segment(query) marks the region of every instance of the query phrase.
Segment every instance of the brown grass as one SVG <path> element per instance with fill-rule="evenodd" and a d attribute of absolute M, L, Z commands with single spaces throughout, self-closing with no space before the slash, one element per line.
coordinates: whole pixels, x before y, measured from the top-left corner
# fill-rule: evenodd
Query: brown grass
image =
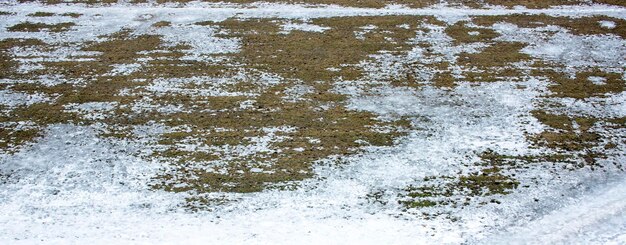
<path fill-rule="evenodd" d="M 458 22 L 453 25 L 446 27 L 445 33 L 449 36 L 454 39 L 455 46 L 463 43 L 482 42 L 492 42 L 494 38 L 500 36 L 496 32 L 488 28 L 484 28 L 468 27 L 466 22 Z M 471 32 L 477 32 L 477 35 L 470 35 Z"/>
<path fill-rule="evenodd" d="M 48 17 L 56 15 L 54 13 L 46 12 L 36 12 L 34 13 L 29 14 L 26 16 L 37 17 Z"/>
<path fill-rule="evenodd" d="M 15 32 L 39 32 L 43 31 L 56 32 L 63 32 L 68 30 L 76 24 L 71 22 L 67 22 L 55 24 L 38 23 L 28 22 L 24 22 L 17 24 L 7 28 L 8 31 Z"/>
<path fill-rule="evenodd" d="M 607 95 L 619 93 L 624 91 L 624 82 L 622 79 L 622 74 L 618 73 L 608 73 L 597 70 L 593 70 L 587 71 L 578 72 L 575 79 L 570 79 L 567 75 L 554 72 L 543 72 L 554 84 L 549 86 L 550 91 L 552 91 L 554 97 L 566 97 L 578 99 L 583 99 L 591 97 L 603 97 Z M 591 77 L 605 78 L 605 84 L 595 84 L 588 79 Z"/>
<path fill-rule="evenodd" d="M 511 67 L 512 63 L 523 61 L 527 61 L 531 59 L 529 55 L 520 52 L 520 50 L 526 46 L 525 44 L 513 42 L 497 42 L 486 48 L 482 52 L 469 54 L 467 53 L 459 54 L 458 63 L 468 68 L 478 69 L 480 72 L 465 72 L 464 75 L 467 81 L 476 82 L 487 82 L 519 78 L 522 74 L 516 69 Z"/>

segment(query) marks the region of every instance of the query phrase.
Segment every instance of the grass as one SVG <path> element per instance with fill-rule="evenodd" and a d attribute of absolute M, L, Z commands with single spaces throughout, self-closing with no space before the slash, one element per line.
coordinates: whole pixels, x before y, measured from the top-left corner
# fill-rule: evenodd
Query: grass
<path fill-rule="evenodd" d="M 500 35 L 493 30 L 488 28 L 468 27 L 468 22 L 464 21 L 461 21 L 449 26 L 445 29 L 445 33 L 449 36 L 454 39 L 454 44 L 457 45 L 465 43 L 482 42 L 493 42 L 493 39 Z"/>
<path fill-rule="evenodd" d="M 397 25 L 434 20 L 429 17 L 391 16 L 383 17 L 349 17 L 320 19 L 312 20 L 313 24 L 332 28 L 322 33 L 293 31 L 289 34 L 281 34 L 276 20 L 248 20 L 244 21 L 230 20 L 219 23 L 220 27 L 230 30 L 230 36 L 243 38 L 242 42 L 243 46 L 240 55 L 244 57 L 246 63 L 259 64 L 259 68 L 288 77 L 301 79 L 306 82 L 319 81 L 330 81 L 335 78 L 354 79 L 362 75 L 358 68 L 350 67 L 343 68 L 339 71 L 329 71 L 328 68 L 339 68 L 343 65 L 355 64 L 380 50 L 401 51 L 409 47 L 407 41 L 415 35 L 415 29 L 403 29 Z M 379 30 L 366 34 L 364 39 L 359 39 L 354 35 L 354 31 L 359 31 L 361 27 L 369 24 L 377 26 Z"/>
<path fill-rule="evenodd" d="M 440 72 L 436 73 L 433 79 L 433 86 L 439 87 L 442 88 L 452 88 L 456 87 L 455 79 L 450 72 Z"/>
<path fill-rule="evenodd" d="M 10 152 L 14 152 L 18 147 L 34 141 L 37 137 L 41 136 L 39 130 L 35 129 L 17 130 L 4 128 L 0 128 L 0 149 L 5 153 Z"/>
<path fill-rule="evenodd" d="M 160 22 L 156 22 L 151 26 L 159 28 L 162 27 L 167 27 L 171 26 L 171 22 L 167 21 L 158 21 Z"/>
<path fill-rule="evenodd" d="M 252 68 L 278 74 L 286 78 L 298 79 L 316 90 L 304 100 L 297 102 L 286 102 L 282 99 L 286 90 L 295 84 L 288 82 L 273 86 L 253 98 L 238 98 L 234 101 L 223 101 L 224 97 L 209 99 L 208 104 L 216 111 L 213 117 L 195 113 L 179 113 L 171 115 L 179 120 L 166 122 L 170 126 L 194 125 L 199 129 L 222 128 L 231 129 L 229 139 L 222 136 L 209 137 L 203 144 L 210 145 L 228 145 L 247 144 L 245 140 L 249 133 L 258 135 L 260 128 L 288 125 L 298 129 L 294 131 L 281 134 L 288 139 L 273 144 L 276 149 L 283 149 L 281 153 L 260 154 L 250 159 L 244 158 L 228 162 L 225 168 L 229 174 L 202 171 L 190 172 L 182 178 L 189 186 L 179 191 L 171 186 L 164 188 L 182 192 L 188 188 L 205 191 L 219 191 L 252 192 L 261 190 L 271 183 L 286 182 L 310 177 L 312 163 L 332 155 L 344 155 L 357 153 L 362 141 L 372 145 L 392 145 L 393 139 L 403 134 L 399 131 L 383 133 L 373 131 L 371 127 L 388 125 L 397 128 L 407 127 L 405 122 L 384 123 L 376 120 L 374 114 L 346 110 L 342 104 L 346 97 L 332 92 L 331 80 L 341 77 L 358 77 L 361 73 L 353 68 L 330 72 L 327 68 L 339 67 L 343 64 L 356 63 L 379 50 L 396 48 L 408 39 L 413 31 L 400 30 L 397 25 L 408 21 L 407 17 L 387 18 L 342 18 L 313 20 L 314 24 L 334 28 L 324 33 L 294 31 L 288 34 L 280 33 L 280 23 L 276 20 L 229 20 L 219 23 L 201 22 L 197 25 L 217 25 L 229 31 L 224 37 L 240 37 L 243 45 L 241 52 L 232 56 Z M 395 32 L 389 34 L 399 41 L 393 45 L 383 42 L 383 37 L 374 35 L 363 40 L 357 39 L 351 31 L 372 23 Z M 255 110 L 237 110 L 242 100 L 253 99 Z M 262 163 L 271 173 L 255 173 L 250 171 L 256 163 Z M 176 136 L 186 138 L 195 138 L 198 134 L 193 131 Z M 326 110 L 318 110 L 320 105 L 328 106 Z M 171 179 L 180 178 L 173 176 L 162 176 Z M 318 143 L 312 143 L 310 139 L 316 139 Z M 187 165 L 181 165 L 181 169 L 187 169 Z M 290 150 L 297 148 L 304 149 L 300 151 Z"/>
<path fill-rule="evenodd" d="M 623 122 L 624 118 L 574 117 L 562 114 L 554 114 L 539 110 L 531 112 L 536 119 L 550 128 L 540 133 L 533 135 L 529 135 L 528 139 L 537 146 L 549 148 L 554 151 L 569 155 L 579 160 L 582 164 L 577 164 L 578 167 L 583 167 L 587 165 L 597 166 L 597 159 L 606 158 L 607 154 L 597 148 L 601 147 L 603 149 L 611 149 L 615 147 L 614 136 L 606 133 L 601 134 L 595 131 L 593 127 L 600 127 L 604 130 L 619 129 L 626 127 L 626 123 Z"/>
<path fill-rule="evenodd" d="M 18 65 L 10 51 L 12 48 L 23 47 L 34 47 L 45 46 L 45 43 L 37 39 L 19 39 L 9 38 L 0 41 L 0 78 L 6 78 L 15 76 L 16 72 L 15 71 Z M 17 129 L 9 127 L 0 127 L 0 149 L 6 153 L 11 153 L 16 151 L 22 146 L 33 141 L 40 136 L 39 130 L 35 128 L 23 129 Z M 21 110 L 27 109 L 23 107 L 13 108 L 8 108 L 4 106 L 0 106 L 0 122 L 5 123 L 9 123 L 17 121 L 27 121 L 31 119 L 31 116 L 15 115 L 14 113 L 20 114 Z M 5 90 L 11 87 L 9 84 L 3 84 L 2 90 Z M 41 116 L 37 114 L 32 116 Z M 33 93 L 37 91 L 30 91 Z M 6 113 L 12 111 L 13 113 Z"/>
<path fill-rule="evenodd" d="M 458 63 L 469 68 L 473 68 L 479 71 L 468 71 L 463 74 L 469 82 L 487 82 L 500 81 L 510 79 L 517 79 L 521 77 L 521 72 L 517 69 L 511 67 L 512 64 L 516 62 L 528 61 L 531 59 L 529 55 L 519 52 L 527 45 L 521 43 L 513 42 L 498 42 L 489 46 L 480 52 L 478 53 L 464 53 L 458 56 Z"/>
<path fill-rule="evenodd" d="M 481 52 L 468 54 L 469 53 L 461 54 L 459 58 L 459 62 L 464 65 L 471 67 L 475 67 L 483 69 L 503 67 L 515 62 L 525 61 L 530 59 L 529 55 L 520 52 L 526 45 L 522 43 L 512 42 L 498 42 L 486 48 Z"/>
<path fill-rule="evenodd" d="M 457 176 L 429 176 L 420 181 L 416 181 L 416 184 L 403 188 L 398 196 L 399 200 L 398 203 L 407 209 L 419 209 L 437 206 L 451 206 L 455 207 L 468 205 L 473 200 L 482 200 L 486 198 L 494 200 L 494 196 L 510 194 L 512 190 L 517 189 L 521 183 L 507 172 L 520 166 L 518 164 L 527 162 L 523 157 L 515 156 L 504 156 L 490 150 L 488 150 L 478 155 L 482 160 L 473 164 L 480 169 L 474 172 Z"/>
<path fill-rule="evenodd" d="M 458 185 L 464 189 L 470 191 L 470 195 L 486 195 L 505 194 L 509 194 L 511 189 L 515 189 L 519 186 L 519 182 L 511 179 L 511 177 L 498 173 L 496 168 L 489 169 L 483 170 L 483 173 L 477 174 L 473 174 L 466 176 L 461 176 Z"/>
<path fill-rule="evenodd" d="M 449 206 L 453 208 L 462 207 L 474 202 L 480 205 L 493 204 L 502 204 L 496 197 L 509 194 L 521 186 L 521 182 L 515 177 L 517 173 L 521 172 L 531 164 L 554 164 L 560 169 L 567 164 L 572 163 L 575 167 L 596 166 L 598 159 L 607 158 L 604 154 L 594 151 L 590 147 L 586 146 L 582 148 L 568 149 L 561 154 L 559 153 L 539 155 L 503 155 L 489 149 L 477 155 L 481 160 L 472 164 L 479 170 L 466 174 L 461 174 L 457 176 L 428 176 L 402 189 L 397 196 L 398 202 L 405 209 L 419 210 L 418 214 L 423 214 L 433 216 L 441 215 L 442 213 L 431 213 L 421 209 L 438 206 Z M 532 112 L 540 121 L 560 130 L 572 130 L 573 120 L 580 125 L 580 130 L 584 131 L 583 136 L 575 136 L 581 138 L 586 134 L 591 135 L 590 129 L 598 120 L 590 118 L 571 118 L 561 115 L 554 115 L 541 111 Z M 388 203 L 382 194 L 375 197 L 378 203 Z M 620 121 L 624 119 L 608 119 Z M 601 142 L 595 140 L 593 144 Z M 621 127 L 626 126 L 622 122 Z M 368 198 L 374 198 L 371 194 Z"/>
<path fill-rule="evenodd" d="M 291 4 L 331 4 L 336 5 L 356 7 L 371 8 L 380 8 L 384 7 L 389 4 L 404 4 L 414 8 L 422 7 L 426 7 L 440 2 L 437 0 L 398 0 L 394 1 L 384 0 L 358 0 L 354 1 L 346 0 L 314 0 L 310 1 L 300 0 L 270 0 L 264 2 L 290 3 Z M 157 0 L 157 3 L 186 3 L 191 0 Z M 229 0 L 224 2 L 246 4 L 248 3 L 259 2 L 254 0 Z M 208 0 L 208 2 L 220 2 L 222 1 L 216 0 Z"/>
<path fill-rule="evenodd" d="M 579 151 L 592 148 L 600 142 L 601 136 L 598 134 L 591 131 L 591 129 L 599 119 L 583 117 L 573 118 L 566 115 L 551 114 L 544 111 L 536 110 L 531 114 L 542 123 L 554 129 L 546 131 L 531 137 L 531 141 L 535 142 L 535 144 L 558 150 L 573 151 Z M 576 122 L 577 128 L 573 127 Z"/>
<path fill-rule="evenodd" d="M 624 91 L 624 83 L 622 79 L 622 74 L 618 73 L 609 73 L 598 70 L 593 70 L 587 71 L 578 72 L 575 78 L 572 79 L 565 75 L 553 72 L 547 72 L 546 76 L 555 84 L 549 86 L 550 91 L 552 91 L 554 97 L 565 97 L 579 99 L 583 99 L 593 97 L 603 97 L 612 94 L 616 94 Z M 603 84 L 594 84 L 590 79 L 590 77 L 602 78 L 604 80 Z"/>
<path fill-rule="evenodd" d="M 46 12 L 36 12 L 34 13 L 29 14 L 26 16 L 35 17 L 48 17 L 56 15 L 54 13 Z"/>
<path fill-rule="evenodd" d="M 56 32 L 63 32 L 68 31 L 71 27 L 75 25 L 74 23 L 70 22 L 66 22 L 54 24 L 39 23 L 27 22 L 22 22 L 7 28 L 8 31 L 13 32 L 39 32 L 43 31 Z"/>
<path fill-rule="evenodd" d="M 67 12 L 69 13 L 64 13 L 60 15 L 62 16 L 66 16 L 74 18 L 77 18 L 83 15 L 79 13 Z"/>

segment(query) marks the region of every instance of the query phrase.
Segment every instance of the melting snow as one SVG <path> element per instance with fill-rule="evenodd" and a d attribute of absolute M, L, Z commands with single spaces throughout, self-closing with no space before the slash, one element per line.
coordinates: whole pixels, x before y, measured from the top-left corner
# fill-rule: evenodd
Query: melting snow
<path fill-rule="evenodd" d="M 370 94 L 360 94 L 365 81 L 348 81 L 338 90 L 351 96 L 348 108 L 369 111 L 383 117 L 406 116 L 423 129 L 412 132 L 393 147 L 369 147 L 365 153 L 345 159 L 346 164 L 337 167 L 321 161 L 315 170 L 318 177 L 301 183 L 301 188 L 293 191 L 270 190 L 248 195 L 216 193 L 211 195 L 227 195 L 238 201 L 221 206 L 211 212 L 187 213 L 178 208 L 187 196 L 149 189 L 150 179 L 163 165 L 143 159 L 152 152 L 144 144 L 152 133 L 170 130 L 158 125 L 146 125 L 135 130 L 145 137 L 137 141 L 115 141 L 98 137 L 99 126 L 51 125 L 37 142 L 14 154 L 0 156 L 0 243 L 151 243 L 265 243 L 272 244 L 367 243 L 402 244 L 439 243 L 444 244 L 537 242 L 626 243 L 626 203 L 623 176 L 603 189 L 587 193 L 576 188 L 593 182 L 601 173 L 574 172 L 558 180 L 538 169 L 528 176 L 540 176 L 541 183 L 537 188 L 508 196 L 509 207 L 489 206 L 483 209 L 470 209 L 462 212 L 464 219 L 457 223 L 441 217 L 430 220 L 403 216 L 395 203 L 385 208 L 366 204 L 362 197 L 377 187 L 394 191 L 424 176 L 453 174 L 470 171 L 460 163 L 472 162 L 471 156 L 488 148 L 511 154 L 533 153 L 525 139 L 525 134 L 538 132 L 543 128 L 528 114 L 547 83 L 533 79 L 526 79 L 519 83 L 461 84 L 453 90 L 444 91 L 429 87 L 419 90 L 382 87 Z M 171 46 L 185 42 L 193 48 L 187 59 L 205 59 L 207 54 L 237 52 L 239 41 L 218 38 L 212 27 L 182 25 L 208 20 L 219 21 L 231 17 L 309 19 L 319 17 L 398 14 L 433 15 L 452 23 L 472 15 L 492 15 L 521 13 L 577 16 L 600 14 L 625 18 L 624 9 L 596 5 L 554 8 L 545 10 L 511 9 L 451 9 L 439 6 L 431 9 L 409 9 L 398 7 L 383 9 L 366 9 L 326 6 L 313 8 L 300 5 L 263 4 L 248 8 L 197 3 L 191 3 L 184 8 L 118 5 L 89 8 L 73 5 L 46 6 L 35 4 L 4 5 L 8 11 L 20 13 L 14 16 L 0 16 L 0 39 L 39 37 L 47 42 L 99 40 L 99 36 L 113 33 L 127 27 L 137 32 L 162 34 Z M 557 28 L 554 35 L 546 36 L 543 29 L 528 29 L 497 23 L 494 28 L 503 34 L 503 40 L 529 43 L 524 52 L 537 57 L 557 61 L 573 67 L 593 65 L 624 67 L 625 41 L 616 36 L 576 36 Z M 67 33 L 28 33 L 3 31 L 35 11 L 84 13 L 81 17 L 71 20 L 80 23 Z M 220 87 L 231 80 L 201 77 L 186 80 L 170 79 L 156 80 L 148 89 L 162 93 L 187 92 L 200 95 L 229 94 Z M 486 44 L 454 46 L 441 27 L 425 26 L 431 31 L 418 33 L 415 39 L 430 42 L 441 57 L 427 62 L 453 61 L 459 52 L 476 52 Z M 589 101 L 573 101 L 569 110 L 576 112 L 592 112 L 625 116 L 625 93 L 601 99 L 607 108 L 597 108 Z M 250 148 L 228 148 L 223 151 L 239 155 L 267 150 L 269 142 L 283 140 L 277 133 L 296 129 L 286 127 L 264 129 L 267 135 L 250 139 L 257 144 Z M 372 57 L 377 61 L 360 64 L 369 72 L 368 78 L 376 79 L 398 75 L 396 67 L 388 66 L 396 57 L 385 53 Z M 0 91 L 1 105 L 16 106 L 45 101 L 45 96 Z M 117 105 L 108 103 L 73 104 L 68 110 L 75 110 L 90 117 L 102 117 Z M 291 23 L 283 26 L 285 31 L 297 30 L 323 32 L 327 27 Z M 210 90 L 192 90 L 183 86 L 195 82 L 209 82 L 216 87 Z M 425 50 L 416 46 L 404 59 L 422 59 Z M 271 74 L 260 74 L 260 83 L 278 83 L 281 79 Z M 125 73 L 135 71 L 141 64 L 116 66 L 115 72 Z M 300 86 L 290 90 L 294 97 L 311 92 L 311 88 Z M 164 20 L 171 21 L 173 26 L 154 30 L 152 23 Z M 43 54 L 47 57 L 66 58 L 79 51 L 69 48 L 65 54 Z M 68 21 L 68 17 L 52 16 L 41 20 L 52 23 Z M 556 199 L 538 204 L 528 200 L 529 196 Z M 150 100 L 135 105 L 138 111 L 151 107 Z M 576 198 L 565 206 L 558 204 L 568 197 Z M 51 84 L 62 82 L 56 78 L 42 78 Z M 622 154 L 616 161 L 623 164 L 626 160 Z M 241 107 L 251 106 L 253 102 L 247 101 Z M 252 172 L 262 172 L 263 168 L 254 168 Z M 176 111 L 175 105 L 167 110 Z"/>

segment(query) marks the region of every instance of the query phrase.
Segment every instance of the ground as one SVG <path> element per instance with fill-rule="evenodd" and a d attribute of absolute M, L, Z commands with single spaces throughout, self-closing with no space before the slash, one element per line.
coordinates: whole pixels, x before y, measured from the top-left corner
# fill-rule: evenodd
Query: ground
<path fill-rule="evenodd" d="M 423 244 L 564 243 L 626 243 L 626 195 L 620 191 L 626 187 L 626 92 L 626 10 L 619 1 L 446 1 L 322 1 L 301 2 L 207 1 L 77 1 L 7 2 L 0 5 L 0 166 L 0 243 L 140 243 L 246 243 L 418 243 Z"/>

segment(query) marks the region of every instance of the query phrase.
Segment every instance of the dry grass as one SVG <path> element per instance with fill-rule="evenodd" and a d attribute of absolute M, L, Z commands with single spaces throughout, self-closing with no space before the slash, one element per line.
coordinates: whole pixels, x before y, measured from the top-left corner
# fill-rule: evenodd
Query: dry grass
<path fill-rule="evenodd" d="M 77 18 L 83 15 L 79 13 L 68 12 L 70 13 L 64 13 L 60 15 L 63 16 L 68 16 L 73 18 Z"/>
<path fill-rule="evenodd" d="M 55 24 L 38 23 L 28 22 L 24 22 L 17 24 L 7 28 L 8 31 L 15 32 L 39 32 L 43 31 L 56 32 L 63 32 L 68 30 L 76 24 L 71 22 L 67 22 Z"/>
<path fill-rule="evenodd" d="M 46 12 L 36 12 L 34 13 L 29 14 L 26 16 L 35 17 L 48 17 L 56 15 L 54 13 Z"/>
<path fill-rule="evenodd" d="M 537 146 L 546 147 L 560 153 L 576 156 L 580 161 L 576 161 L 578 167 L 582 167 L 588 165 L 593 167 L 597 165 L 597 160 L 601 158 L 606 158 L 607 153 L 596 148 L 600 147 L 607 149 L 611 149 L 615 144 L 611 142 L 612 136 L 598 133 L 592 128 L 599 127 L 606 129 L 625 128 L 624 118 L 607 118 L 585 117 L 574 117 L 562 114 L 554 114 L 539 110 L 535 110 L 531 114 L 542 123 L 550 128 L 538 134 L 529 136 L 529 140 Z"/>
<path fill-rule="evenodd" d="M 475 72 L 471 71 L 463 73 L 467 81 L 474 82 L 486 82 L 499 81 L 511 79 L 515 80 L 521 77 L 521 71 L 511 67 L 512 63 L 531 60 L 530 56 L 519 51 L 526 46 L 525 44 L 513 42 L 497 42 L 486 48 L 481 53 L 464 53 L 459 56 L 458 63 L 468 68 L 473 68 L 479 71 Z"/>
<path fill-rule="evenodd" d="M 622 74 L 618 73 L 609 73 L 594 69 L 596 70 L 582 71 L 578 72 L 575 78 L 571 78 L 566 74 L 561 73 L 548 70 L 543 71 L 539 70 L 534 71 L 533 75 L 546 77 L 553 84 L 548 87 L 553 94 L 550 96 L 557 97 L 565 97 L 579 99 L 583 99 L 593 97 L 604 97 L 611 94 L 616 94 L 624 91 L 625 86 L 622 78 Z M 591 78 L 604 80 L 600 83 L 594 83 Z"/>
<path fill-rule="evenodd" d="M 449 36 L 454 39 L 455 45 L 466 43 L 479 42 L 484 42 L 488 43 L 493 41 L 493 39 L 499 36 L 496 32 L 488 28 L 484 28 L 468 27 L 466 22 L 458 22 L 453 25 L 446 27 L 445 33 Z"/>
<path fill-rule="evenodd" d="M 171 25 L 171 22 L 165 21 L 160 21 L 155 23 L 151 26 L 159 28 L 160 27 L 167 27 Z"/>
<path fill-rule="evenodd" d="M 487 204 L 483 200 L 490 198 L 492 203 L 500 203 L 491 197 L 508 194 L 519 186 L 520 182 L 513 177 L 507 170 L 519 168 L 518 164 L 528 161 L 522 157 L 501 155 L 489 150 L 487 150 L 479 155 L 481 161 L 474 164 L 480 166 L 480 170 L 471 173 L 453 177 L 449 176 L 437 176 L 427 177 L 413 185 L 403 188 L 398 196 L 399 200 L 398 203 L 402 205 L 407 209 L 421 209 L 436 206 L 450 206 L 454 208 L 467 205 L 474 200 L 479 200 L 481 204 Z M 428 216 L 438 216 L 444 213 L 421 213 Z"/>

